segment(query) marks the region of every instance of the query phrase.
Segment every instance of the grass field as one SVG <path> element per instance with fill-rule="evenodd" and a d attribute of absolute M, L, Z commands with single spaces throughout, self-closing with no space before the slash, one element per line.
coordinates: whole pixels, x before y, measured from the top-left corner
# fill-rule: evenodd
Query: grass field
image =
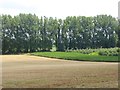
<path fill-rule="evenodd" d="M 50 58 L 34 56 L 26 55 L 1 55 L 2 59 L 3 79 L 3 87 L 6 88 L 117 88 L 118 86 L 118 63 L 100 62 L 87 62 L 77 61 L 65 60 Z"/>
<path fill-rule="evenodd" d="M 63 59 L 72 60 L 87 61 L 91 61 L 106 62 L 118 62 L 118 56 L 103 56 L 92 54 L 94 55 L 89 54 L 91 55 L 87 54 L 84 54 L 76 52 L 34 52 L 36 53 L 31 53 L 32 55 L 41 56 L 49 57 L 54 58 Z"/>

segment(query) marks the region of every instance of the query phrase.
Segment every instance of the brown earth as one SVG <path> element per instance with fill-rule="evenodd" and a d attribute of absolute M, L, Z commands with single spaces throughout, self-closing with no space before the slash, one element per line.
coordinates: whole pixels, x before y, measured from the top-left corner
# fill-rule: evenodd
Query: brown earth
<path fill-rule="evenodd" d="M 64 60 L 49 58 L 33 56 L 25 55 L 1 55 L 0 58 L 2 58 L 2 71 L 3 69 L 2 78 L 2 84 L 4 88 L 117 88 L 118 86 L 118 63 L 99 62 L 92 62 L 74 61 Z"/>

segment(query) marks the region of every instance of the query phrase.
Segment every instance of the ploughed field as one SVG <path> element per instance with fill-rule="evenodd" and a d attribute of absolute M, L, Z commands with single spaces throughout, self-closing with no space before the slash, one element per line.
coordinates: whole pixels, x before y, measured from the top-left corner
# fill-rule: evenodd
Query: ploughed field
<path fill-rule="evenodd" d="M 42 57 L 26 55 L 1 55 L 0 58 L 2 57 L 2 71 L 3 69 L 2 78 L 2 84 L 4 88 L 117 88 L 118 86 L 118 64 L 116 61 L 115 63 L 111 62 L 97 62 L 79 61 L 74 61 L 58 59 Z"/>

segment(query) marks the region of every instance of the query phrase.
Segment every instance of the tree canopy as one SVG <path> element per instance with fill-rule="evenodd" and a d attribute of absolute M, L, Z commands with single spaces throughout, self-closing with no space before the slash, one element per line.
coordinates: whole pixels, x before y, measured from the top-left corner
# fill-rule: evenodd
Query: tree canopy
<path fill-rule="evenodd" d="M 69 16 L 65 18 L 67 19 L 60 19 L 49 17 L 51 18 L 44 17 L 38 18 L 38 16 L 30 14 L 20 14 L 18 15 L 13 17 L 10 15 L 2 15 L 0 16 L 2 21 L 2 26 L 1 30 L 2 34 L 2 52 L 3 54 L 12 53 L 25 53 L 39 51 L 50 51 L 54 45 L 55 46 L 56 46 L 57 51 L 63 51 L 73 49 L 71 50 L 90 48 L 107 48 L 116 47 L 120 45 L 119 38 L 120 40 L 119 33 L 120 35 L 119 23 L 117 19 L 109 15 L 98 15 L 93 17 L 77 16 Z"/>

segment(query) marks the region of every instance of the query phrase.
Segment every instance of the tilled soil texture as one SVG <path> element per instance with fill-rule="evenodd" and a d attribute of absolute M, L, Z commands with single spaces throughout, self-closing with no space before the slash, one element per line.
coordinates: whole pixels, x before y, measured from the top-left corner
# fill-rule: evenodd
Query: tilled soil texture
<path fill-rule="evenodd" d="M 3 69 L 2 76 L 2 84 L 4 88 L 117 88 L 118 86 L 118 63 L 98 62 L 77 61 L 74 61 L 57 59 L 42 57 L 33 56 L 25 55 L 1 55 L 0 58 L 2 58 L 2 71 Z"/>

